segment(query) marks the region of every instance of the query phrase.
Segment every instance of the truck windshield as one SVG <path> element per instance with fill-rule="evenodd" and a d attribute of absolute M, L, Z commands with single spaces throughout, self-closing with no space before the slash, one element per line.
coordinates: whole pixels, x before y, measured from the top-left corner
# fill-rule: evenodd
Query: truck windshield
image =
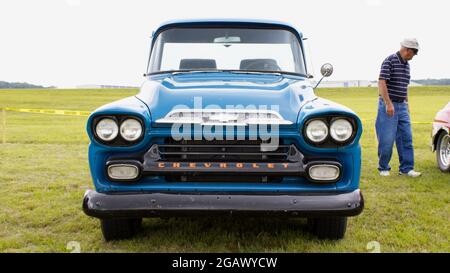
<path fill-rule="evenodd" d="M 291 31 L 282 29 L 223 28 L 215 27 L 189 28 L 179 27 L 160 32 L 153 47 L 148 70 L 148 74 L 157 73 L 183 71 L 220 71 L 227 70 L 236 71 L 290 73 L 306 75 L 306 70 L 301 46 L 297 37 Z"/>

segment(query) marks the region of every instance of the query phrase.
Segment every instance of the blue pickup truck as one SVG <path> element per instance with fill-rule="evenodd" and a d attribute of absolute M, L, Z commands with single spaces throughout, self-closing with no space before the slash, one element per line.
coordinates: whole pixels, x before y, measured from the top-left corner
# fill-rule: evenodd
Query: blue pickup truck
<path fill-rule="evenodd" d="M 363 211 L 363 198 L 359 187 L 361 163 L 361 148 L 359 142 L 362 132 L 362 122 L 353 111 L 343 106 L 316 96 L 306 64 L 302 33 L 292 26 L 281 22 L 250 20 L 180 20 L 163 23 L 153 34 L 146 78 L 138 94 L 103 106 L 95 110 L 88 119 L 87 130 L 91 142 L 89 146 L 89 163 L 95 190 L 89 190 L 84 194 L 83 209 L 86 214 L 100 219 L 101 227 L 105 240 L 129 238 L 136 233 L 145 217 L 196 216 L 216 215 L 280 217 L 307 217 L 310 230 L 320 238 L 339 239 L 344 237 L 349 216 L 356 216 Z M 321 68 L 322 78 L 331 75 L 333 68 L 328 63 Z"/>

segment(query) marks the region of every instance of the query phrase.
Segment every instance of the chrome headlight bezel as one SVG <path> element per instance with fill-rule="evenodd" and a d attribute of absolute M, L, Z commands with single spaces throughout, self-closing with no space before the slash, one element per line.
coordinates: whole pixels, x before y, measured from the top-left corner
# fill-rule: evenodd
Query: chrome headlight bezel
<path fill-rule="evenodd" d="M 329 128 L 328 124 L 326 120 L 321 118 L 312 118 L 305 123 L 304 130 L 304 135 L 308 142 L 313 144 L 316 145 L 323 143 L 329 138 Z M 326 132 L 323 138 L 319 140 L 316 141 L 311 138 L 311 133 L 307 130 L 311 127 L 309 126 L 313 126 L 312 123 L 317 123 L 323 125 L 326 131 Z"/>
<path fill-rule="evenodd" d="M 96 123 L 93 130 L 97 138 L 104 142 L 111 142 L 115 140 L 119 134 L 119 126 L 116 119 L 112 117 L 102 117 Z M 111 125 L 111 130 L 113 130 L 111 137 L 105 137 L 98 131 L 102 130 L 98 128 L 104 123 L 109 123 L 110 127 Z"/>
<path fill-rule="evenodd" d="M 99 143 L 110 146 L 122 147 L 131 146 L 136 144 L 140 142 L 144 137 L 145 127 L 144 123 L 142 119 L 136 116 L 132 115 L 128 115 L 101 115 L 97 116 L 92 119 L 91 130 L 95 140 Z M 96 129 L 97 125 L 104 119 L 111 119 L 115 121 L 117 125 L 117 135 L 114 139 L 108 140 L 103 139 L 97 134 Z M 122 126 L 123 122 L 130 119 L 133 119 L 140 123 L 141 127 L 141 132 L 139 137 L 134 140 L 124 138 L 120 131 Z"/>
<path fill-rule="evenodd" d="M 332 119 L 330 123 L 330 130 L 329 130 L 332 141 L 338 143 L 338 144 L 342 143 L 346 143 L 354 136 L 355 132 L 354 126 L 352 122 L 346 118 L 337 117 L 337 118 Z M 342 121 L 343 121 L 347 123 L 350 127 L 350 131 L 348 135 L 345 139 L 342 140 L 337 137 L 335 130 L 335 129 L 332 127 L 337 126 L 336 123 Z"/>
<path fill-rule="evenodd" d="M 358 131 L 359 126 L 356 117 L 338 114 L 328 114 L 328 115 L 312 117 L 305 121 L 303 127 L 303 137 L 307 143 L 314 147 L 327 148 L 333 148 L 348 145 L 352 143 L 356 137 Z M 306 129 L 309 123 L 316 120 L 320 120 L 326 123 L 328 128 L 328 135 L 326 139 L 320 142 L 316 142 L 312 141 L 308 138 Z M 331 136 L 331 127 L 334 121 L 344 119 L 350 123 L 353 129 L 350 137 L 343 141 L 336 139 Z"/>
<path fill-rule="evenodd" d="M 133 117 L 129 117 L 131 118 L 127 118 L 122 121 L 120 126 L 119 131 L 120 134 L 123 139 L 129 142 L 134 142 L 141 138 L 143 133 L 143 127 L 141 122 L 135 118 Z M 139 133 L 138 135 L 132 138 L 128 138 L 124 132 L 125 128 L 125 125 L 126 127 L 128 123 L 134 123 L 134 125 L 138 125 L 139 127 L 138 131 Z"/>

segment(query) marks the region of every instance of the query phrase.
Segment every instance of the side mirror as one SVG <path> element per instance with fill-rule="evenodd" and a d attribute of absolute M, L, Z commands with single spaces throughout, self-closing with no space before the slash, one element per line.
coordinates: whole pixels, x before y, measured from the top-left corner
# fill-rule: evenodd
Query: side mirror
<path fill-rule="evenodd" d="M 327 63 L 321 67 L 321 71 L 322 77 L 319 81 L 314 88 L 314 89 L 318 87 L 322 80 L 326 77 L 328 77 L 332 75 L 333 71 L 333 66 L 331 64 Z"/>
<path fill-rule="evenodd" d="M 321 73 L 323 77 L 328 77 L 332 75 L 333 71 L 333 66 L 331 64 L 327 63 L 325 64 L 321 67 Z"/>

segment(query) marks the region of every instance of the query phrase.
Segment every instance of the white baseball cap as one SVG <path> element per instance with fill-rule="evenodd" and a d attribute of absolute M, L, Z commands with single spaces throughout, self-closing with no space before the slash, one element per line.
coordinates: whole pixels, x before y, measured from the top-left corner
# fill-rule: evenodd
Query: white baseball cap
<path fill-rule="evenodd" d="M 400 43 L 402 47 L 409 48 L 419 50 L 419 44 L 416 38 L 406 38 Z"/>

